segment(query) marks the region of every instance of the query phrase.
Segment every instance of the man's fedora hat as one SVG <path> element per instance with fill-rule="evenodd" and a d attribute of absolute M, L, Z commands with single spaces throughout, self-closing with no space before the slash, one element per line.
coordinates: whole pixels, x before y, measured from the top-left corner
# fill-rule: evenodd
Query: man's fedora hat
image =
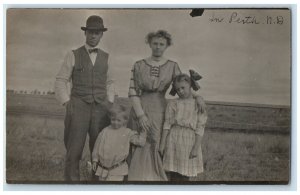
<path fill-rule="evenodd" d="M 107 31 L 107 28 L 104 27 L 102 18 L 99 16 L 93 15 L 89 17 L 86 22 L 86 27 L 82 27 L 80 28 L 84 31 L 89 30 L 99 30 L 105 32 L 103 31 Z"/>

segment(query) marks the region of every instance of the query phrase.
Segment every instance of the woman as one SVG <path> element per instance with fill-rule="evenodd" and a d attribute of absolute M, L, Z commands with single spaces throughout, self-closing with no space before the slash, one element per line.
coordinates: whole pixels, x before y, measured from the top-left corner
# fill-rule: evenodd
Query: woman
<path fill-rule="evenodd" d="M 129 96 L 133 106 L 130 116 L 128 127 L 134 130 L 147 132 L 147 140 L 144 147 L 137 147 L 133 152 L 129 169 L 128 180 L 133 181 L 166 181 L 167 177 L 163 169 L 161 157 L 158 152 L 164 118 L 166 103 L 165 94 L 175 76 L 181 73 L 180 69 L 177 63 L 165 58 L 163 55 L 165 51 L 172 43 L 172 39 L 170 34 L 163 30 L 158 30 L 160 31 L 149 33 L 146 37 L 146 42 L 150 47 L 152 51 L 152 55 L 148 58 L 137 61 L 134 65 L 132 70 L 129 91 Z M 201 109 L 204 105 L 200 105 Z M 203 104 L 200 99 L 200 104 Z"/>

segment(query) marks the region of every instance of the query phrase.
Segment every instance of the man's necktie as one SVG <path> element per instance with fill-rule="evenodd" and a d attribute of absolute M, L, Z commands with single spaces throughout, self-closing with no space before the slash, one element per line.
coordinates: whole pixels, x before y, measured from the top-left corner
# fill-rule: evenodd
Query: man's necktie
<path fill-rule="evenodd" d="M 94 48 L 92 49 L 88 49 L 89 53 L 93 53 L 93 52 L 97 53 L 98 52 L 98 48 Z"/>

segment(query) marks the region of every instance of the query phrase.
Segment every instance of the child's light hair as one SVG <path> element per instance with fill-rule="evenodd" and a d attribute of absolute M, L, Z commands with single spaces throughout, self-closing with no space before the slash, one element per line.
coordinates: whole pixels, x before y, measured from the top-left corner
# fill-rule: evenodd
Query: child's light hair
<path fill-rule="evenodd" d="M 125 106 L 118 104 L 114 104 L 111 110 L 110 111 L 110 118 L 118 116 L 120 116 L 120 114 L 123 118 L 123 119 L 127 121 L 129 117 L 128 118 L 127 108 Z"/>

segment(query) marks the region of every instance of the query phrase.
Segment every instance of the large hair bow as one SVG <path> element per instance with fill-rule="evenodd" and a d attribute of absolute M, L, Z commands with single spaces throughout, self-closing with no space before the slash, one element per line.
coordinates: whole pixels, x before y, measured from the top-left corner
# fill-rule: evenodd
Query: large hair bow
<path fill-rule="evenodd" d="M 197 72 L 193 70 L 189 70 L 191 82 L 191 85 L 192 89 L 196 91 L 200 89 L 200 85 L 196 82 L 201 79 L 202 79 L 202 76 L 197 73 Z M 169 94 L 173 96 L 177 95 L 176 94 L 176 90 L 174 84 L 175 78 L 173 82 L 172 88 Z"/>
<path fill-rule="evenodd" d="M 192 89 L 196 91 L 200 89 L 200 86 L 197 81 L 203 78 L 202 77 L 202 76 L 197 73 L 197 72 L 193 70 L 189 70 L 191 81 L 191 87 L 194 88 Z"/>

